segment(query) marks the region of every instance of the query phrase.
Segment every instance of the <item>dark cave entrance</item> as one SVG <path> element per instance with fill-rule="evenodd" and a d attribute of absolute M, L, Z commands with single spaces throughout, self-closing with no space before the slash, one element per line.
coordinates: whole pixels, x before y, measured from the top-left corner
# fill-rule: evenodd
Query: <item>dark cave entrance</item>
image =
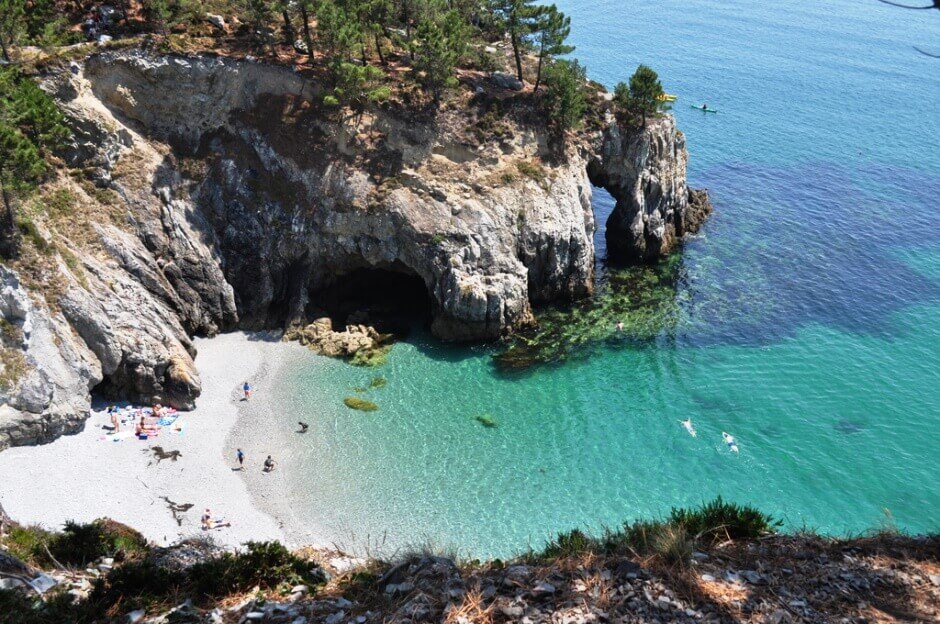
<path fill-rule="evenodd" d="M 402 264 L 397 262 L 389 266 L 360 268 L 338 276 L 332 284 L 311 294 L 310 305 L 315 308 L 324 311 L 330 316 L 335 330 L 342 330 L 347 325 L 360 323 L 370 325 L 383 333 L 391 333 L 401 337 L 407 335 L 416 325 L 425 326 L 430 323 L 432 316 L 432 302 L 425 283 L 422 278 Z"/>

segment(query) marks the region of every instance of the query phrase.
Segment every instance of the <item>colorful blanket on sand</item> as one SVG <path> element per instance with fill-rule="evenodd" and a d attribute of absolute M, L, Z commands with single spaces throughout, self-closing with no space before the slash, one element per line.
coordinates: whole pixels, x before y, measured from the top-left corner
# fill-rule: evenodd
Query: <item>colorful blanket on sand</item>
<path fill-rule="evenodd" d="M 173 413 L 162 416 L 157 424 L 161 426 L 170 426 L 174 424 L 178 418 L 178 414 Z"/>

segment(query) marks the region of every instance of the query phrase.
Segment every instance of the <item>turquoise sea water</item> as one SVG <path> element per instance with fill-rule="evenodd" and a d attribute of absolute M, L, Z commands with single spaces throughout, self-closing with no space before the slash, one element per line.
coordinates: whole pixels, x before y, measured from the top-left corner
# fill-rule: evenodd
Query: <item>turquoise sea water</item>
<path fill-rule="evenodd" d="M 782 517 L 789 527 L 848 534 L 880 525 L 888 508 L 895 524 L 909 531 L 940 531 L 940 143 L 940 61 L 916 53 L 912 44 L 940 52 L 940 14 L 896 9 L 860 0 L 811 2 L 561 0 L 558 5 L 572 16 L 576 53 L 595 78 L 613 86 L 643 61 L 658 70 L 667 91 L 681 96 L 674 110 L 690 146 L 690 183 L 710 188 L 717 211 L 675 264 L 656 273 L 657 295 L 627 298 L 644 313 L 620 336 L 604 324 L 564 362 L 509 374 L 494 366 L 492 348 L 444 346 L 421 334 L 395 347 L 388 365 L 374 372 L 319 358 L 274 381 L 286 422 L 270 441 L 295 486 L 286 492 L 296 525 L 317 525 L 347 546 L 383 543 L 387 549 L 428 540 L 476 556 L 504 556 L 541 543 L 554 532 L 575 527 L 593 528 L 665 514 L 671 506 L 695 504 L 719 494 Z M 375 375 L 387 377 L 388 385 L 362 394 L 381 406 L 374 414 L 350 411 L 341 402 Z M 571 332 L 596 320 L 589 307 L 572 312 Z M 721 444 L 721 430 L 736 435 L 742 452 L 734 456 Z M 298 417 L 312 425 L 306 437 L 288 433 Z M 612 206 L 600 193 L 595 204 L 601 225 Z M 691 416 L 699 435 L 691 438 L 676 421 Z M 705 101 L 721 113 L 705 116 L 688 105 Z M 499 426 L 485 429 L 473 417 L 489 413 Z M 614 270 L 600 297 L 618 288 Z M 632 274 L 627 282 L 642 291 L 645 277 Z M 603 229 L 596 238 L 603 255 Z"/>

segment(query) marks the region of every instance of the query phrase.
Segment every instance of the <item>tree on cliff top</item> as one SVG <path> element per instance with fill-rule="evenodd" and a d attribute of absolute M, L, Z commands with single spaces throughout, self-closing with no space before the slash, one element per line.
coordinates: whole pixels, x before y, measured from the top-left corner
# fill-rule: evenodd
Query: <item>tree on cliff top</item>
<path fill-rule="evenodd" d="M 465 50 L 468 37 L 468 28 L 465 21 L 456 10 L 444 10 L 445 3 L 439 0 L 430 4 L 438 4 L 438 11 L 433 11 L 419 23 L 414 35 L 412 46 L 415 58 L 414 65 L 419 82 L 431 91 L 435 101 L 439 100 L 445 88 L 455 86 L 454 68 Z"/>
<path fill-rule="evenodd" d="M 543 9 L 535 4 L 536 0 L 491 0 L 490 9 L 510 36 L 510 41 L 512 45 L 518 80 L 523 81 L 522 58 L 522 50 L 528 36 L 533 32 L 535 21 Z"/>
<path fill-rule="evenodd" d="M 544 80 L 546 87 L 543 99 L 546 114 L 550 124 L 558 131 L 563 131 L 573 127 L 579 123 L 583 115 L 587 105 L 584 89 L 586 81 L 586 68 L 576 60 L 569 61 L 559 60 L 546 67 L 544 71 Z"/>
<path fill-rule="evenodd" d="M 538 46 L 538 66 L 534 90 L 538 91 L 542 78 L 543 65 L 552 58 L 556 56 L 568 54 L 574 51 L 575 47 L 565 43 L 570 33 L 571 27 L 570 18 L 558 10 L 556 6 L 552 4 L 541 9 L 537 15 L 533 29 L 533 34 Z"/>
<path fill-rule="evenodd" d="M 70 133 L 64 123 L 64 118 L 51 99 L 35 83 L 20 75 L 16 69 L 0 69 L 0 197 L 3 213 L 0 217 L 0 254 L 8 258 L 17 256 L 19 248 L 19 235 L 16 224 L 15 205 L 18 200 L 32 192 L 47 173 L 48 168 L 44 157 L 63 145 Z"/>
<path fill-rule="evenodd" d="M 613 100 L 615 108 L 620 115 L 625 114 L 632 117 L 639 115 L 644 126 L 648 116 L 652 115 L 658 110 L 659 98 L 663 93 L 663 89 L 656 72 L 649 67 L 641 64 L 631 78 L 628 86 L 622 82 L 616 86 Z"/>

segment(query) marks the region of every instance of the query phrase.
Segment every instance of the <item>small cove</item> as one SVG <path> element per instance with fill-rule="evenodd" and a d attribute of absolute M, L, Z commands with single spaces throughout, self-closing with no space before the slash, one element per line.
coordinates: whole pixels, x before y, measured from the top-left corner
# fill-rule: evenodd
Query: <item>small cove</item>
<path fill-rule="evenodd" d="M 681 95 L 675 113 L 690 145 L 690 183 L 710 188 L 717 212 L 679 256 L 655 268 L 604 271 L 597 298 L 565 311 L 542 311 L 543 330 L 534 337 L 548 363 L 508 371 L 493 360 L 500 347 L 443 345 L 418 330 L 394 348 L 386 366 L 366 370 L 300 352 L 270 373 L 229 443 L 254 445 L 253 454 L 274 454 L 280 465 L 273 476 L 247 478 L 256 500 L 278 518 L 296 542 L 329 540 L 354 550 L 391 550 L 428 541 L 477 557 L 510 555 L 541 544 L 553 533 L 575 527 L 597 530 L 629 519 L 661 516 L 673 506 L 693 505 L 719 494 L 783 518 L 789 529 L 812 528 L 835 534 L 857 533 L 889 520 L 909 532 L 937 531 L 940 493 L 936 435 L 940 428 L 940 231 L 934 207 L 940 190 L 937 165 L 940 92 L 935 60 L 917 55 L 910 45 L 937 39 L 940 20 L 841 0 L 824 9 L 795 2 L 771 7 L 742 2 L 642 3 L 621 19 L 617 2 L 566 0 L 559 7 L 572 15 L 576 54 L 596 77 L 611 86 L 645 61 L 659 71 L 667 91 Z M 342 400 L 353 395 L 376 402 L 378 412 L 350 411 Z M 688 102 L 706 101 L 723 112 L 708 117 L 689 109 Z M 733 432 L 742 448 L 739 456 L 727 453 L 720 432 Z M 600 227 L 612 206 L 599 191 L 594 203 Z M 676 421 L 691 417 L 700 435 L 691 439 Z M 298 419 L 311 424 L 305 435 L 295 433 Z M 368 388 L 374 376 L 388 380 L 384 387 Z M 486 415 L 498 426 L 485 428 L 476 418 Z M 598 254 L 603 257 L 603 232 L 598 231 Z M 626 318 L 623 334 L 613 327 Z"/>

